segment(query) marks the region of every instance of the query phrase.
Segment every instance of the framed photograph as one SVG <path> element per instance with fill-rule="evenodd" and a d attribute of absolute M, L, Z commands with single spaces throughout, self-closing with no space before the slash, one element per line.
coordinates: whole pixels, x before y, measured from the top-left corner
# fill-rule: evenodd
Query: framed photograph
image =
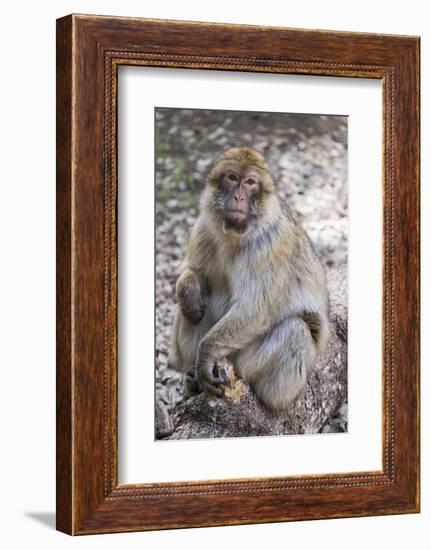
<path fill-rule="evenodd" d="M 419 512 L 419 37 L 77 15 L 57 20 L 57 528 L 69 535 Z"/>

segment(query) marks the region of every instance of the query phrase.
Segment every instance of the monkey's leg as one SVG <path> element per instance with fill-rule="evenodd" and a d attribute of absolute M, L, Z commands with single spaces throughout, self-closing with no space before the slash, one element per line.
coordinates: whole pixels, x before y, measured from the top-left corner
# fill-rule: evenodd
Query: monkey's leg
<path fill-rule="evenodd" d="M 189 396 L 198 394 L 204 389 L 199 383 L 195 375 L 195 365 L 198 347 L 201 339 L 212 326 L 211 315 L 207 315 L 203 321 L 198 325 L 194 325 L 188 322 L 178 309 L 175 317 L 173 331 L 173 336 L 170 355 L 168 361 L 168 366 L 178 371 L 185 373 L 184 380 L 184 393 Z"/>
<path fill-rule="evenodd" d="M 199 324 L 204 317 L 207 305 L 203 295 L 202 289 L 197 276 L 191 269 L 185 269 L 179 278 L 176 285 L 176 295 L 179 307 L 183 316 L 192 324 Z"/>
<path fill-rule="evenodd" d="M 171 342 L 168 359 L 168 367 L 172 369 L 176 370 L 180 372 L 184 372 L 183 367 L 183 361 L 182 359 L 178 341 L 179 333 L 179 326 L 181 315 L 181 313 L 178 307 L 176 307 L 173 322 L 171 336 Z"/>
<path fill-rule="evenodd" d="M 178 307 L 174 319 L 172 336 L 171 341 L 171 346 L 168 359 L 168 367 L 180 372 L 185 373 L 183 383 L 184 390 L 185 394 L 189 396 L 194 395 L 200 392 L 198 383 L 194 374 L 194 366 L 190 367 L 190 360 L 186 361 L 183 360 L 179 338 L 181 338 L 181 331 L 180 323 L 185 321 Z M 189 354 L 193 354 L 193 349 L 189 350 Z"/>
<path fill-rule="evenodd" d="M 235 365 L 239 373 L 251 386 L 262 403 L 272 410 L 281 412 L 287 409 L 290 404 L 306 383 L 307 373 L 316 359 L 316 347 L 308 326 L 301 318 L 291 318 L 282 322 L 275 327 L 264 337 L 256 340 L 236 356 Z"/>
<path fill-rule="evenodd" d="M 202 322 L 197 325 L 190 323 L 182 314 L 178 307 L 175 314 L 172 332 L 171 348 L 168 360 L 168 366 L 180 372 L 186 373 L 194 370 L 197 352 L 199 345 L 201 339 L 208 331 L 212 325 L 211 315 L 206 315 Z"/>

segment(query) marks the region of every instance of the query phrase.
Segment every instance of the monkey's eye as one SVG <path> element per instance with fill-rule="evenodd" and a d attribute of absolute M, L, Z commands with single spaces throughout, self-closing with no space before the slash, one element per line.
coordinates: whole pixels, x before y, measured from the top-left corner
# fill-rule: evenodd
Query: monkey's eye
<path fill-rule="evenodd" d="M 250 185 L 252 185 L 256 183 L 256 181 L 252 178 L 248 178 L 245 182 L 245 184 Z"/>
<path fill-rule="evenodd" d="M 228 179 L 233 182 L 237 182 L 238 180 L 237 176 L 236 175 L 231 173 L 231 174 L 228 175 Z"/>

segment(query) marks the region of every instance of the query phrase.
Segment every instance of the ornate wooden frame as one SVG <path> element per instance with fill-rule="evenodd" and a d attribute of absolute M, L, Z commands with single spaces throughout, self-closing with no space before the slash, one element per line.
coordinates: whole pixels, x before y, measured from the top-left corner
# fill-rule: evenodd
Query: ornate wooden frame
<path fill-rule="evenodd" d="M 79 534 L 388 514 L 419 512 L 419 38 L 414 37 L 169 21 L 73 15 L 57 20 L 57 529 L 70 534 Z M 384 154 L 383 377 L 383 471 L 289 477 L 132 485 L 117 484 L 117 342 L 116 165 L 116 113 L 117 67 L 123 64 L 272 73 L 287 73 L 374 78 L 383 80 Z"/>

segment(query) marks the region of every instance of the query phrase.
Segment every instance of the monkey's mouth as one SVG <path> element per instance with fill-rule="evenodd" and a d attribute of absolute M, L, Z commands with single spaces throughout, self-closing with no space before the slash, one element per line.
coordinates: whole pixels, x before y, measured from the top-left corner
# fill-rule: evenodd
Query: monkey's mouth
<path fill-rule="evenodd" d="M 247 218 L 247 214 L 248 213 L 243 210 L 229 209 L 230 210 L 226 210 L 226 219 L 233 220 L 243 221 Z"/>

